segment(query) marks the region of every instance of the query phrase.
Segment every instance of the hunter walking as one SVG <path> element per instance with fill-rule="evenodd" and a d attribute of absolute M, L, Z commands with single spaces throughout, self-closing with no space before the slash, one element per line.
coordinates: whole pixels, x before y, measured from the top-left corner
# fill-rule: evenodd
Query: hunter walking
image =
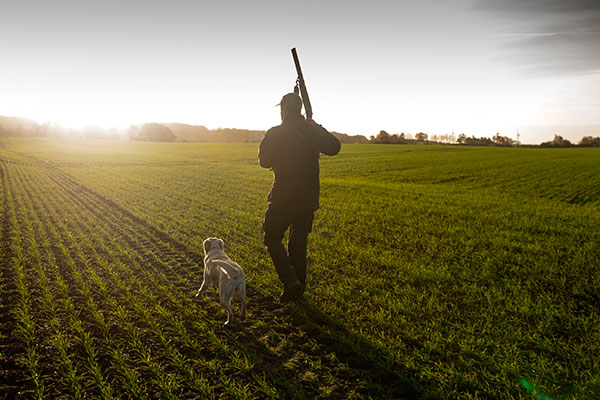
<path fill-rule="evenodd" d="M 258 156 L 261 167 L 273 169 L 274 180 L 268 196 L 268 204 L 263 223 L 264 241 L 284 289 L 280 296 L 280 302 L 301 301 L 306 285 L 307 277 L 306 251 L 308 235 L 312 228 L 314 213 L 319 207 L 319 154 L 336 155 L 340 150 L 341 145 L 338 139 L 324 128 L 308 118 L 304 118 L 301 113 L 303 100 L 296 92 L 284 95 L 280 103 L 282 124 L 268 130 L 260 143 Z M 287 250 L 282 243 L 283 238 L 288 228 L 290 229 Z"/>

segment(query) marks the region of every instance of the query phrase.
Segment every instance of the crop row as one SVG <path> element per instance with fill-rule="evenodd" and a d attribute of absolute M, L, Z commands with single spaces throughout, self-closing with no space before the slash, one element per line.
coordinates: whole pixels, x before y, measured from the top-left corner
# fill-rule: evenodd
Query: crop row
<path fill-rule="evenodd" d="M 381 153 L 370 153 L 359 146 L 333 159 L 323 158 L 322 208 L 317 214 L 310 250 L 312 287 L 311 294 L 321 309 L 338 321 L 348 332 L 340 342 L 378 368 L 395 372 L 394 380 L 409 386 L 440 387 L 444 397 L 476 392 L 490 397 L 510 397 L 520 389 L 519 377 L 549 387 L 575 386 L 579 393 L 594 383 L 588 377 L 596 362 L 584 352 L 597 335 L 593 311 L 570 317 L 570 309 L 589 309 L 594 297 L 592 288 L 599 272 L 588 267 L 599 263 L 592 227 L 594 198 L 583 207 L 563 201 L 573 189 L 594 187 L 581 177 L 587 170 L 562 168 L 570 162 L 594 165 L 593 159 L 568 155 L 555 166 L 545 153 L 530 153 L 528 149 L 493 149 L 429 149 L 407 154 L 401 147 Z M 232 254 L 250 268 L 249 279 L 260 275 L 260 284 L 274 288 L 272 277 L 263 266 L 269 264 L 260 253 L 260 217 L 270 177 L 256 166 L 208 159 L 196 164 L 151 166 L 123 165 L 108 172 L 102 166 L 68 170 L 80 180 L 178 238 L 195 237 L 198 232 L 224 234 Z M 571 318 L 573 322 L 549 342 L 544 332 L 556 331 L 556 322 Z M 579 360 L 576 371 L 569 367 L 571 359 Z M 548 180 L 555 175 L 562 189 Z M 559 195 L 549 196 L 541 188 L 546 188 Z M 555 365 L 541 371 L 535 365 Z M 365 353 L 363 342 L 370 344 Z M 574 344 L 572 337 L 582 338 Z"/>
<path fill-rule="evenodd" d="M 472 149 L 447 147 L 345 146 L 341 155 L 322 159 L 322 200 L 309 243 L 310 273 L 307 301 L 302 306 L 281 307 L 276 300 L 278 281 L 261 242 L 260 223 L 271 173 L 256 166 L 256 148 L 248 145 L 129 144 L 115 147 L 115 153 L 68 155 L 69 146 L 47 155 L 53 161 L 44 163 L 23 154 L 2 165 L 2 260 L 2 294 L 7 299 L 0 312 L 10 315 L 10 328 L 1 328 L 3 368 L 13 389 L 50 397 L 237 397 L 510 398 L 528 397 L 593 398 L 598 392 L 598 294 L 600 255 L 598 226 L 595 153 L 522 149 Z M 225 238 L 227 252 L 245 268 L 249 286 L 249 319 L 233 329 L 222 329 L 223 311 L 213 298 L 192 298 L 201 280 L 201 239 L 214 235 Z"/>
<path fill-rule="evenodd" d="M 160 393 L 161 397 L 177 398 L 183 385 L 173 375 L 165 372 L 165 364 L 177 366 L 180 373 L 184 371 L 188 386 L 194 391 L 210 391 L 207 381 L 194 369 L 197 359 L 193 361 L 172 348 L 161 323 L 183 336 L 179 340 L 195 347 L 196 355 L 204 356 L 205 348 L 188 334 L 183 326 L 175 322 L 193 313 L 196 320 L 202 315 L 191 303 L 187 305 L 191 312 L 177 317 L 167 308 L 162 306 L 151 290 L 156 290 L 166 297 L 163 301 L 180 306 L 181 301 L 173 294 L 178 292 L 167 285 L 168 280 L 158 268 L 142 270 L 139 263 L 153 256 L 151 249 L 144 260 L 137 260 L 123 248 L 106 248 L 103 255 L 98 254 L 93 244 L 97 230 L 86 228 L 90 222 L 84 219 L 85 213 L 73 213 L 72 200 L 61 191 L 49 190 L 43 195 L 32 195 L 27 189 L 49 181 L 33 171 L 19 170 L 10 175 L 23 177 L 17 186 L 23 191 L 13 196 L 14 211 L 13 219 L 21 219 L 20 232 L 13 232 L 14 268 L 20 300 L 15 312 L 20 341 L 24 342 L 26 355 L 22 360 L 35 386 L 36 398 L 44 395 L 44 381 L 52 379 L 52 373 L 44 374 L 39 369 L 36 348 L 47 346 L 56 352 L 57 370 L 61 384 L 49 386 L 63 389 L 69 397 L 80 398 L 90 388 L 107 399 L 113 397 L 113 390 L 104 375 L 109 374 L 113 369 L 119 371 L 123 381 L 122 388 L 129 387 L 131 394 Z M 42 314 L 34 315 L 31 309 L 31 294 L 27 287 L 34 287 L 37 292 L 44 293 L 44 306 Z M 135 374 L 145 374 L 151 378 L 151 388 L 135 388 Z M 233 394 L 244 393 L 244 388 L 233 379 L 224 386 Z M 214 340 L 218 349 L 220 339 L 214 333 L 206 334 L 207 327 L 201 323 L 202 337 Z M 104 212 L 105 228 L 115 228 L 109 234 L 126 233 L 117 229 L 115 221 L 108 221 Z M 127 361 L 119 360 L 124 348 L 133 349 L 132 360 Z M 228 360 L 234 365 L 244 363 L 244 358 L 237 354 Z M 50 333 L 35 335 L 38 326 L 49 327 Z M 111 367 L 102 372 L 100 361 L 110 360 Z M 42 256 L 36 249 L 41 244 L 44 249 L 53 249 Z M 211 369 L 226 370 L 219 362 L 214 362 Z M 26 214 L 26 210 L 34 210 L 39 221 Z M 103 343 L 103 354 L 98 355 L 97 342 Z M 138 361 L 142 372 L 130 370 Z M 31 254 L 31 260 L 23 261 L 23 253 Z M 70 356 L 72 349 L 76 349 L 77 358 Z M 61 314 L 55 311 L 55 304 L 60 305 Z M 95 336 L 94 330 L 102 332 L 102 337 Z M 120 328 L 112 333 L 108 326 Z M 102 304 L 102 310 L 98 310 L 97 303 Z M 26 237 L 27 246 L 21 245 Z M 140 331 L 140 323 L 146 328 Z M 153 277 L 148 271 L 156 272 Z M 217 377 L 227 377 L 220 373 Z"/>
<path fill-rule="evenodd" d="M 457 150 L 434 149 L 407 155 L 401 149 L 380 154 L 361 151 L 356 154 L 340 154 L 340 161 L 323 159 L 323 207 L 318 211 L 310 250 L 315 301 L 330 315 L 339 316 L 350 333 L 342 342 L 357 353 L 363 336 L 372 347 L 365 358 L 382 369 L 400 371 L 413 385 L 433 387 L 440 384 L 440 393 L 452 397 L 466 392 L 508 398 L 521 388 L 519 377 L 549 387 L 575 386 L 576 393 L 585 393 L 595 383 L 588 378 L 596 363 L 585 350 L 599 333 L 594 326 L 593 289 L 599 271 L 588 266 L 598 265 L 597 235 L 592 229 L 593 205 L 598 200 L 586 164 L 597 168 L 592 159 L 567 157 L 554 165 L 545 153 L 493 150 Z M 254 254 L 260 247 L 260 217 L 269 178 L 254 165 L 220 162 L 217 169 L 208 159 L 204 163 L 150 168 L 128 165 L 109 172 L 119 183 L 104 178 L 101 167 L 71 172 L 102 193 L 179 238 L 194 237 L 194 232 L 221 231 L 233 244 L 233 254 L 261 271 L 268 262 Z M 566 199 L 577 189 L 592 191 L 586 206 L 569 205 Z M 555 332 L 558 321 L 569 319 L 571 309 L 587 309 L 577 316 L 549 342 L 545 332 Z M 262 283 L 271 287 L 268 274 L 261 276 Z M 571 359 L 578 359 L 578 369 L 569 367 Z M 257 170 L 251 179 L 246 176 L 250 168 Z M 541 372 L 535 365 L 552 365 Z M 129 187 L 137 187 L 140 192 L 127 193 Z M 573 162 L 582 168 L 563 168 Z M 394 381 L 403 382 L 397 373 Z"/>
<path fill-rule="evenodd" d="M 16 283 L 16 294 L 11 307 L 16 330 L 15 338 L 20 344 L 13 357 L 24 371 L 16 385 L 36 398 L 55 397 L 82 398 L 149 397 L 172 398 L 225 396 L 230 398 L 263 397 L 280 397 L 280 392 L 299 391 L 286 378 L 271 370 L 268 362 L 279 357 L 273 350 L 250 351 L 246 343 L 239 344 L 238 333 L 224 330 L 221 326 L 222 311 L 214 300 L 204 299 L 199 302 L 191 298 L 201 277 L 197 254 L 106 199 L 91 192 L 58 170 L 33 164 L 21 164 L 8 167 L 3 175 L 3 195 L 7 205 L 5 222 L 9 236 L 5 241 L 12 260 L 10 272 Z M 274 334 L 268 325 L 264 325 L 251 338 L 261 347 L 261 337 Z M 321 378 L 311 377 L 315 390 L 319 390 Z M 321 358 L 319 349 L 312 352 Z M 299 339 L 304 334 L 296 329 Z M 278 340 L 288 341 L 285 335 Z"/>

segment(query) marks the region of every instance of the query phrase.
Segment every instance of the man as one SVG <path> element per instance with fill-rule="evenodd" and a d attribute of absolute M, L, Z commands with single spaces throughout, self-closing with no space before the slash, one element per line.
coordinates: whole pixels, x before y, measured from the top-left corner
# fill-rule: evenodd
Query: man
<path fill-rule="evenodd" d="M 295 92 L 284 95 L 280 103 L 282 124 L 268 130 L 260 143 L 258 156 L 261 167 L 273 169 L 274 181 L 268 196 L 268 205 L 263 222 L 264 240 L 284 289 L 280 296 L 280 302 L 300 301 L 306 286 L 306 252 L 308 235 L 312 228 L 314 213 L 319 208 L 319 154 L 334 155 L 340 151 L 341 145 L 337 138 L 312 120 L 307 120 L 301 115 L 302 99 Z M 289 227 L 290 231 L 287 249 L 282 244 L 283 237 Z"/>

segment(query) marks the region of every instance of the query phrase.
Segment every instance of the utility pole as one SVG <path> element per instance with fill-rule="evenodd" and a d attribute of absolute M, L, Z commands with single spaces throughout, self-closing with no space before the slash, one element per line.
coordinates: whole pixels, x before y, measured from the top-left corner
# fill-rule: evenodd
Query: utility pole
<path fill-rule="evenodd" d="M 517 134 L 517 148 L 520 144 L 520 132 L 518 129 Z"/>

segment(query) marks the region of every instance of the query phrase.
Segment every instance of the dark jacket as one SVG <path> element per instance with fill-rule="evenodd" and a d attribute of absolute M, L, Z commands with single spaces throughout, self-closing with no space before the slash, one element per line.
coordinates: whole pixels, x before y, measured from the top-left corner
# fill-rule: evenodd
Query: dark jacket
<path fill-rule="evenodd" d="M 313 122 L 300 117 L 292 120 L 287 119 L 280 125 L 272 128 L 267 131 L 260 144 L 258 157 L 261 166 L 265 168 L 272 168 L 274 175 L 274 181 L 268 196 L 269 208 L 294 213 L 308 212 L 317 210 L 319 206 L 319 167 L 318 154 L 335 155 L 340 151 L 341 145 L 338 139 L 321 126 Z"/>

